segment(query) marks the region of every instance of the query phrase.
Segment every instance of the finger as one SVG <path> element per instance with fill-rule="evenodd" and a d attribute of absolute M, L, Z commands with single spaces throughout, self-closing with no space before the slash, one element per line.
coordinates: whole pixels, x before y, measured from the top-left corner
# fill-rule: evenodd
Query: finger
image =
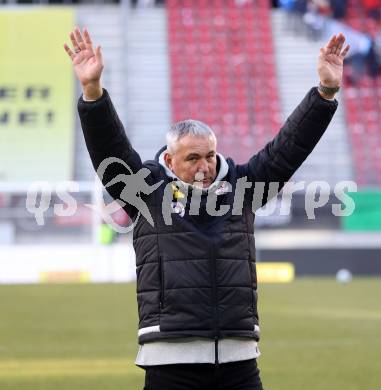
<path fill-rule="evenodd" d="M 340 33 L 337 38 L 336 42 L 336 46 L 335 53 L 336 55 L 340 55 L 341 52 L 345 42 L 345 38 L 343 34 L 341 33 Z"/>
<path fill-rule="evenodd" d="M 320 48 L 320 53 L 319 57 L 320 59 L 324 59 L 327 55 L 328 53 L 328 49 L 326 48 Z"/>
<path fill-rule="evenodd" d="M 336 39 L 336 35 L 333 35 L 329 41 L 326 46 L 327 52 L 327 54 L 331 54 L 333 51 L 334 45 L 335 47 Z"/>
<path fill-rule="evenodd" d="M 97 46 L 95 50 L 95 56 L 96 58 L 99 63 L 103 64 L 103 59 L 101 51 L 101 46 Z"/>
<path fill-rule="evenodd" d="M 77 26 L 74 31 L 75 37 L 81 50 L 85 50 L 86 48 L 86 46 L 83 39 L 80 29 Z"/>
<path fill-rule="evenodd" d="M 74 54 L 68 45 L 65 42 L 64 47 L 64 48 L 67 53 L 72 60 L 73 60 L 74 56 L 75 56 Z"/>
<path fill-rule="evenodd" d="M 92 43 L 90 35 L 86 27 L 85 29 L 84 27 L 83 32 L 84 41 L 85 43 L 87 48 L 92 49 Z"/>
<path fill-rule="evenodd" d="M 338 46 L 340 45 L 340 41 L 337 35 L 334 42 L 334 43 L 331 50 L 331 54 L 333 54 L 337 55 L 341 52 L 338 52 Z"/>
<path fill-rule="evenodd" d="M 350 47 L 350 45 L 347 45 L 341 53 L 340 55 L 342 59 L 344 59 L 349 51 Z"/>
<path fill-rule="evenodd" d="M 74 50 L 76 53 L 80 51 L 80 48 L 78 43 L 74 34 L 74 32 L 71 32 L 70 35 L 69 34 Z"/>

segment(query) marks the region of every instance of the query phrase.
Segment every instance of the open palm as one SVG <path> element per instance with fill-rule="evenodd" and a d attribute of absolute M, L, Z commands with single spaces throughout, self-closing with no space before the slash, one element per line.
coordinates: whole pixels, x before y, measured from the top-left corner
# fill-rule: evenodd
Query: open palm
<path fill-rule="evenodd" d="M 71 59 L 73 64 L 75 73 L 78 79 L 83 86 L 99 82 L 103 68 L 103 61 L 100 46 L 97 46 L 94 51 L 90 35 L 85 28 L 82 36 L 80 29 L 76 28 L 73 32 L 70 33 L 70 38 L 74 49 L 74 53 L 66 43 L 64 47 Z"/>
<path fill-rule="evenodd" d="M 338 36 L 333 36 L 324 48 L 320 49 L 320 53 L 318 61 L 318 71 L 321 83 L 328 87 L 336 87 L 341 85 L 342 78 L 343 74 L 343 65 L 344 59 L 349 50 L 349 44 L 343 49 L 345 38 L 343 34 L 339 34 Z"/>

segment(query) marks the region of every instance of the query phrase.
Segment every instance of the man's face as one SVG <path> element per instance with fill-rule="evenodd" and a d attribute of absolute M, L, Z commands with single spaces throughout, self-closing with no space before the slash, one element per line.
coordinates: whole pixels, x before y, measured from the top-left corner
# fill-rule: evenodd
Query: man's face
<path fill-rule="evenodd" d="M 205 188 L 211 185 L 216 176 L 217 163 L 216 150 L 216 141 L 211 137 L 203 137 L 190 135 L 186 135 L 177 142 L 177 147 L 174 153 L 166 152 L 164 158 L 167 165 L 174 173 L 177 176 L 183 181 L 187 183 L 197 185 Z"/>

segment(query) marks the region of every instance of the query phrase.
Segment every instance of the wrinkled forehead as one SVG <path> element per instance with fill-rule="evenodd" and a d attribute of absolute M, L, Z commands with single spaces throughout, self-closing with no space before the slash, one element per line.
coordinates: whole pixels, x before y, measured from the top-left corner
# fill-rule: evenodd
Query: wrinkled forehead
<path fill-rule="evenodd" d="M 197 136 L 188 134 L 180 138 L 176 143 L 176 149 L 177 153 L 186 154 L 184 155 L 194 153 L 201 155 L 206 155 L 212 152 L 216 153 L 216 139 L 212 136 Z"/>

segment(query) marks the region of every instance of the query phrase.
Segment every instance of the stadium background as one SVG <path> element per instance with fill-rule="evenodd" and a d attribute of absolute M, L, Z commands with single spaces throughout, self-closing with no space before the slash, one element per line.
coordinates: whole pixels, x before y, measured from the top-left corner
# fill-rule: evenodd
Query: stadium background
<path fill-rule="evenodd" d="M 102 44 L 105 62 L 103 84 L 109 91 L 130 139 L 144 160 L 152 157 L 165 142 L 165 132 L 172 121 L 191 117 L 205 121 L 216 131 L 220 151 L 242 163 L 275 135 L 283 121 L 309 89 L 317 83 L 316 61 L 319 49 L 333 30 L 351 28 L 363 35 L 349 34 L 354 49 L 362 38 L 380 38 L 379 22 L 359 1 L 347 0 L 346 16 L 334 20 L 323 2 L 305 14 L 284 1 L 282 10 L 267 0 L 240 1 L 226 0 L 168 0 L 164 2 L 46 2 L 2 1 L 0 13 L 0 388 L 65 389 L 141 388 L 142 373 L 132 365 L 136 347 L 135 263 L 130 234 L 116 234 L 89 206 L 111 201 L 97 182 L 85 147 L 75 107 L 80 91 L 62 45 L 75 25 L 89 27 L 94 42 Z M 380 389 L 381 381 L 377 354 L 381 346 L 380 324 L 381 224 L 381 142 L 380 113 L 381 76 L 377 72 L 356 74 L 358 61 L 347 65 L 338 112 L 321 142 L 292 180 L 305 182 L 326 181 L 330 187 L 321 186 L 321 198 L 328 197 L 326 205 L 316 210 L 316 220 L 306 218 L 304 190 L 293 196 L 291 215 L 279 215 L 279 201 L 271 215 L 257 218 L 256 239 L 260 264 L 260 301 L 263 330 L 261 367 L 266 388 L 355 389 Z M 355 212 L 347 218 L 333 216 L 331 205 L 338 202 L 332 188 L 341 180 L 356 181 Z M 59 216 L 57 206 L 65 203 L 62 192 L 68 190 L 78 206 L 74 215 Z M 353 282 L 338 285 L 334 278 L 339 269 L 348 269 L 353 275 Z M 38 224 L 32 211 L 35 195 L 36 205 L 45 205 L 42 225 Z M 119 211 L 112 216 L 120 225 L 129 226 L 129 216 Z"/>

